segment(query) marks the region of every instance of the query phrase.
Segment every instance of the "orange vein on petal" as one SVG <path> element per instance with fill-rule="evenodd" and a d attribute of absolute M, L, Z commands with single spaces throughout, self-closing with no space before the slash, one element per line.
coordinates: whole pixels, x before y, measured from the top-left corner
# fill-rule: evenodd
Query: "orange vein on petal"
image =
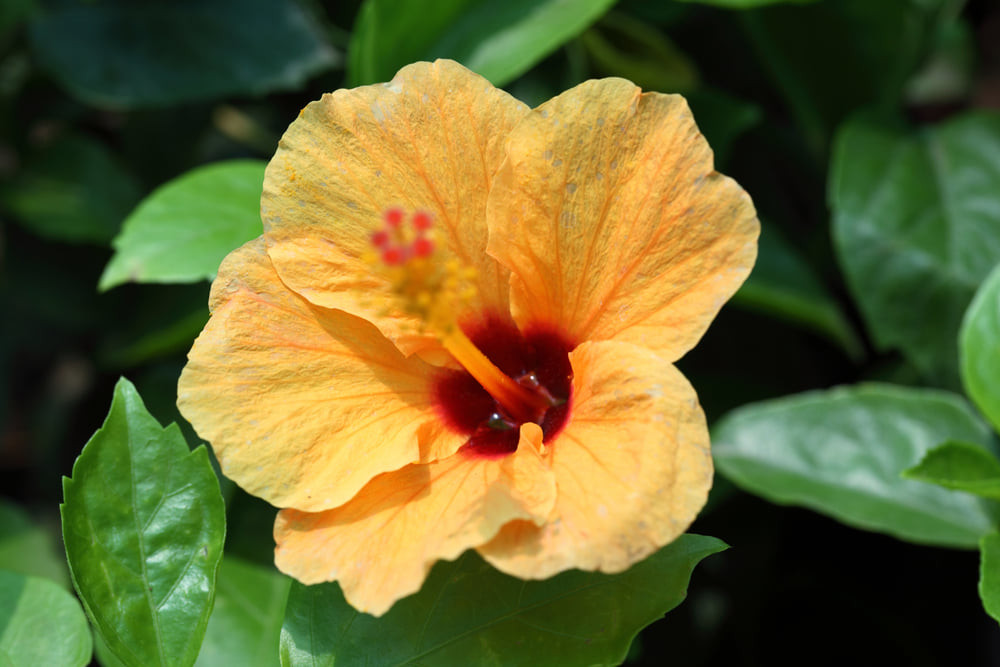
<path fill-rule="evenodd" d="M 307 584 L 337 579 L 348 601 L 357 609 L 377 616 L 383 614 L 395 601 L 418 590 L 435 560 L 452 560 L 468 549 L 490 540 L 508 521 L 521 520 L 533 525 L 546 521 L 555 501 L 555 481 L 541 457 L 541 431 L 535 424 L 523 425 L 517 452 L 500 459 L 476 458 L 461 454 L 434 463 L 415 465 L 376 478 L 353 499 L 339 508 L 311 514 L 293 510 L 281 511 L 275 525 L 276 565 L 284 572 Z"/>
<path fill-rule="evenodd" d="M 495 539 L 477 550 L 498 569 L 521 578 L 544 578 L 570 568 L 618 573 L 683 534 L 705 502 L 713 478 L 707 426 L 693 389 L 680 372 L 650 351 L 626 342 L 585 342 L 569 355 L 574 369 L 575 414 L 546 456 L 556 480 L 557 500 L 548 522 L 540 526 L 518 521 L 506 525 Z"/>
<path fill-rule="evenodd" d="M 406 359 L 371 324 L 347 314 L 316 308 L 287 289 L 274 272 L 260 238 L 229 255 L 221 268 L 212 292 L 212 318 L 195 343 L 179 383 L 178 407 L 203 438 L 211 442 L 225 474 L 249 492 L 279 506 L 291 506 L 313 512 L 345 503 L 373 477 L 411 463 L 449 456 L 461 446 L 465 438 L 447 431 L 436 415 L 428 387 L 434 368 L 417 359 Z"/>
<path fill-rule="evenodd" d="M 497 316 L 507 314 L 508 272 L 486 254 L 486 200 L 493 174 L 502 161 L 505 138 L 514 124 L 529 111 L 527 107 L 452 61 L 413 64 L 401 70 L 390 83 L 334 92 L 307 106 L 283 137 L 265 175 L 262 211 L 269 254 L 285 284 L 318 306 L 335 308 L 369 319 L 407 355 L 434 345 L 434 340 L 420 333 L 417 321 L 371 297 L 387 286 L 376 275 L 364 278 L 367 235 L 383 211 L 393 206 L 427 209 L 439 223 L 439 244 L 442 255 L 455 256 L 477 271 L 478 295 L 468 307 L 470 313 L 490 312 Z"/>
<path fill-rule="evenodd" d="M 748 196 L 731 180 L 713 171 L 711 150 L 698 131 L 682 97 L 641 91 L 621 78 L 586 82 L 542 105 L 512 130 L 507 158 L 493 183 L 487 210 L 491 234 L 487 250 L 511 271 L 511 309 L 519 325 L 543 319 L 559 322 L 573 340 L 627 340 L 653 349 L 673 362 L 694 345 L 722 305 L 744 280 L 755 259 L 759 224 Z"/>

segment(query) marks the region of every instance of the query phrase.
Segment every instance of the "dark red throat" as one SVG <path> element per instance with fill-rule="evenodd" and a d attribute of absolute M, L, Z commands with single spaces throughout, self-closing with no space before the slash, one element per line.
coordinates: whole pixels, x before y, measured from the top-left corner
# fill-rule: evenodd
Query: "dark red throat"
<path fill-rule="evenodd" d="M 566 424 L 572 405 L 572 372 L 568 355 L 573 346 L 553 329 L 535 326 L 523 333 L 512 325 L 491 320 L 466 332 L 471 341 L 503 372 L 524 386 L 529 386 L 547 398 L 552 405 L 538 420 L 545 442 L 550 442 Z M 510 417 L 493 397 L 468 372 L 448 370 L 441 372 L 435 380 L 433 390 L 436 404 L 449 427 L 460 433 L 468 434 L 469 439 L 463 449 L 466 453 L 491 458 L 504 456 L 516 450 L 519 438 L 520 423 Z"/>

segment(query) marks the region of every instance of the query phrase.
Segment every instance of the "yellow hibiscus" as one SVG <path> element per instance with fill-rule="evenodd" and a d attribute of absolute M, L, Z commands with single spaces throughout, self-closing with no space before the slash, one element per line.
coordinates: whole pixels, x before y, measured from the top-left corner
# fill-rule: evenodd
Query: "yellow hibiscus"
<path fill-rule="evenodd" d="M 672 364 L 692 347 L 753 266 L 759 227 L 751 201 L 738 184 L 714 171 L 711 153 L 681 96 L 644 92 L 622 79 L 589 80 L 533 110 L 452 61 L 408 65 L 390 83 L 334 92 L 307 106 L 289 128 L 266 172 L 261 209 L 265 234 L 227 256 L 211 289 L 211 319 L 193 347 L 179 384 L 180 411 L 213 446 L 225 474 L 249 492 L 281 508 L 274 528 L 277 567 L 306 584 L 337 580 L 351 605 L 377 616 L 420 587 L 433 563 L 474 548 L 497 569 L 524 579 L 544 578 L 569 568 L 619 572 L 683 534 L 706 500 L 712 476 L 707 427 L 695 391 Z"/>

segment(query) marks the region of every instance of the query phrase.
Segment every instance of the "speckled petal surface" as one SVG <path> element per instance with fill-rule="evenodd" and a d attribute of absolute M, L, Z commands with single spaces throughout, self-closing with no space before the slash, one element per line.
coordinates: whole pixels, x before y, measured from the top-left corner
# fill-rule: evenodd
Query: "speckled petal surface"
<path fill-rule="evenodd" d="M 533 424 L 523 426 L 517 451 L 505 457 L 485 458 L 460 452 L 451 458 L 425 465 L 414 465 L 376 478 L 345 506 L 314 514 L 290 510 L 281 511 L 275 524 L 276 564 L 282 571 L 307 584 L 337 580 L 346 598 L 355 608 L 377 616 L 387 611 L 397 599 L 418 591 L 435 560 L 453 560 L 465 550 L 488 541 L 505 523 L 517 519 L 532 525 L 549 517 L 555 498 L 555 482 L 541 455 L 541 430 Z"/>
<path fill-rule="evenodd" d="M 759 226 L 750 198 L 734 181 L 713 171 L 712 152 L 697 128 L 683 97 L 646 92 L 619 78 L 585 82 L 540 106 L 512 130 L 507 157 L 495 180 L 488 207 L 490 234 L 488 252 L 512 271 L 512 309 L 516 322 L 546 321 L 559 323 L 572 341 L 617 339 L 645 346 L 673 362 L 696 343 L 721 307 L 747 277 L 755 259 Z"/>
<path fill-rule="evenodd" d="M 315 305 L 339 309 L 369 319 L 407 354 L 437 344 L 431 336 L 419 334 L 419 324 L 386 299 L 388 283 L 362 259 L 371 249 L 370 236 L 381 224 L 382 213 L 393 206 L 432 214 L 437 256 L 443 261 L 452 258 L 476 270 L 478 294 L 468 305 L 466 316 L 485 312 L 507 317 L 508 273 L 486 254 L 486 202 L 492 178 L 503 159 L 503 148 L 511 127 L 529 111 L 526 106 L 451 60 L 408 65 L 389 83 L 336 91 L 307 106 L 281 139 L 277 152 L 266 171 L 261 207 L 269 253 L 281 279 Z"/>
<path fill-rule="evenodd" d="M 317 308 L 288 289 L 278 277 L 259 238 L 228 255 L 211 290 L 211 319 L 193 346 L 178 385 L 178 407 L 200 435 L 211 443 L 224 473 L 249 492 L 277 506 L 316 511 L 344 504 L 376 475 L 414 463 L 451 455 L 465 439 L 446 431 L 435 414 L 428 387 L 434 368 L 416 358 L 407 359 L 370 323 L 338 311 Z"/>
<path fill-rule="evenodd" d="M 556 477 L 557 501 L 547 523 L 541 526 L 522 521 L 510 522 L 495 539 L 478 549 L 497 569 L 525 579 L 545 578 L 570 568 L 618 573 L 676 538 L 685 531 L 705 503 L 713 476 L 706 422 L 693 389 L 679 371 L 652 352 L 628 343 L 608 341 L 583 344 L 569 355 L 574 369 L 575 404 L 570 423 L 546 449 L 546 460 Z"/>

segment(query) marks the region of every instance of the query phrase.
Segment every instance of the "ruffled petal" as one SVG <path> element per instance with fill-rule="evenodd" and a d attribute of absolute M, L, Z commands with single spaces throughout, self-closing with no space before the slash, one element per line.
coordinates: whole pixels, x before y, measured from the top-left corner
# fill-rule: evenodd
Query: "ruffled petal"
<path fill-rule="evenodd" d="M 436 343 L 432 337 L 419 334 L 419 324 L 386 298 L 388 283 L 362 258 L 371 251 L 371 234 L 382 225 L 381 215 L 392 207 L 429 212 L 434 217 L 435 256 L 446 262 L 450 257 L 477 271 L 478 296 L 469 302 L 467 313 L 491 313 L 494 317 L 508 314 L 508 272 L 485 253 L 487 234 L 485 210 L 490 183 L 503 158 L 503 146 L 511 127 L 529 111 L 526 106 L 451 60 L 405 66 L 390 83 L 336 91 L 307 106 L 288 129 L 266 171 L 261 209 L 271 258 L 284 283 L 318 306 L 340 309 L 372 321 L 407 354 Z"/>
<path fill-rule="evenodd" d="M 490 235 L 488 252 L 512 271 L 512 310 L 518 324 L 539 321 L 558 323 L 574 341 L 617 339 L 643 345 L 673 362 L 694 346 L 720 308 L 745 279 L 754 263 L 759 226 L 750 198 L 734 181 L 713 171 L 712 152 L 698 130 L 682 96 L 644 93 L 621 78 L 586 82 L 545 103 L 516 126 L 510 137 L 507 160 L 497 174 L 488 204 Z"/>
<path fill-rule="evenodd" d="M 453 454 L 465 439 L 444 429 L 434 409 L 429 380 L 436 369 L 416 358 L 406 358 L 370 323 L 338 311 L 316 308 L 287 288 L 277 276 L 260 238 L 228 255 L 212 288 L 210 321 L 193 346 L 179 382 L 178 407 L 203 439 L 210 441 L 225 474 L 249 492 L 277 506 L 317 511 L 344 504 L 375 476 L 415 462 L 426 462 Z"/>
<path fill-rule="evenodd" d="M 346 599 L 357 609 L 377 616 L 386 612 L 396 600 L 419 590 L 434 561 L 454 559 L 467 549 L 488 542 L 507 521 L 522 520 L 529 525 L 544 521 L 553 507 L 556 492 L 553 475 L 541 458 L 542 431 L 534 423 L 523 426 L 517 451 L 503 458 L 483 458 L 462 450 L 453 457 L 425 465 L 414 465 L 376 478 L 345 506 L 313 514 L 290 510 L 281 511 L 275 524 L 276 562 L 279 569 L 306 584 L 338 580 Z"/>
<path fill-rule="evenodd" d="M 707 424 L 692 387 L 677 369 L 652 352 L 627 343 L 608 341 L 583 344 L 569 355 L 574 369 L 574 405 L 569 424 L 547 447 L 547 460 L 556 478 L 557 498 L 553 513 L 543 526 L 517 520 L 504 527 L 496 538 L 477 550 L 499 570 L 525 579 L 544 578 L 570 568 L 612 573 L 622 571 L 683 534 L 704 504 L 713 478 Z"/>

